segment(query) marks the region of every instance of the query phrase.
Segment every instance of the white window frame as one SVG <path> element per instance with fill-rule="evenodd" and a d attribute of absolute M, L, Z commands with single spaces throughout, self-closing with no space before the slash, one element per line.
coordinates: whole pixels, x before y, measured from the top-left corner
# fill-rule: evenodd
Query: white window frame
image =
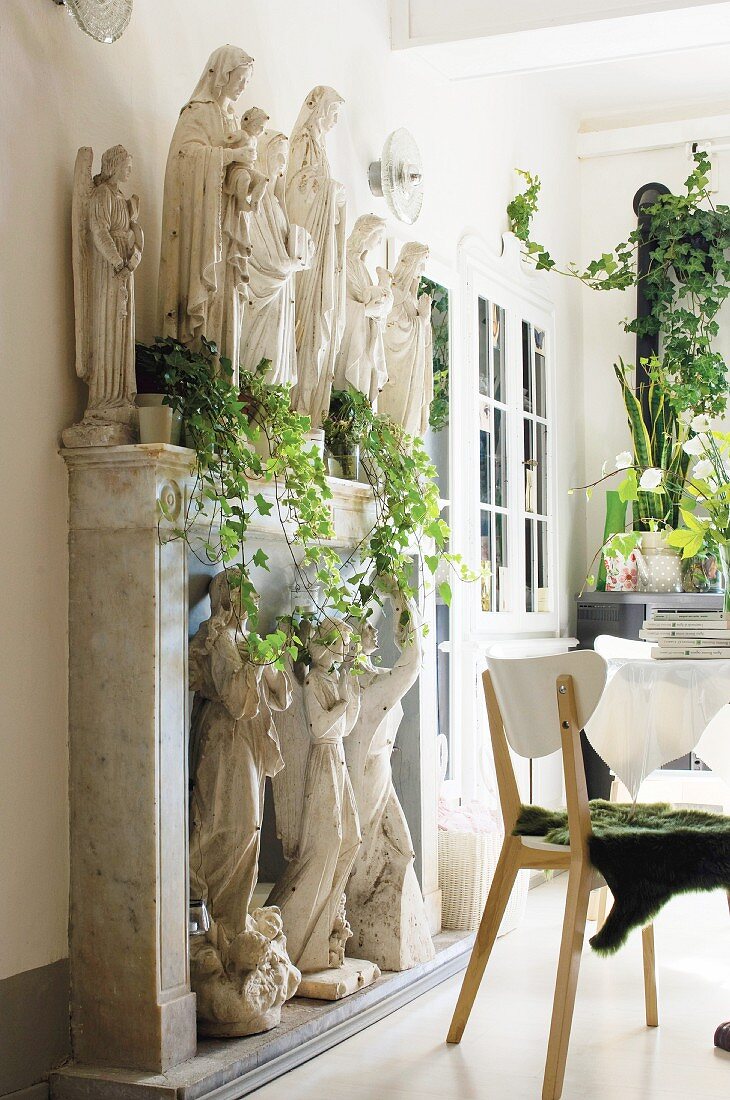
<path fill-rule="evenodd" d="M 452 374 L 452 414 L 463 427 L 459 459 L 452 472 L 452 491 L 458 489 L 458 503 L 452 495 L 452 512 L 458 541 L 467 560 L 480 561 L 479 434 L 479 340 L 477 304 L 479 296 L 505 309 L 506 384 L 508 413 L 508 553 L 509 569 L 508 610 L 483 612 L 479 593 L 472 588 L 468 593 L 469 609 L 463 620 L 475 644 L 491 637 L 524 637 L 557 633 L 559 629 L 559 594 L 556 435 L 557 415 L 556 379 L 557 373 L 555 309 L 551 301 L 535 285 L 536 278 L 521 259 L 519 242 L 510 234 L 505 234 L 502 254 L 499 258 L 490 253 L 479 237 L 470 234 L 459 243 L 459 269 L 461 292 L 462 371 Z M 549 611 L 524 610 L 525 549 L 524 544 L 524 504 L 521 323 L 523 319 L 545 331 L 546 350 L 547 476 L 548 568 Z"/>

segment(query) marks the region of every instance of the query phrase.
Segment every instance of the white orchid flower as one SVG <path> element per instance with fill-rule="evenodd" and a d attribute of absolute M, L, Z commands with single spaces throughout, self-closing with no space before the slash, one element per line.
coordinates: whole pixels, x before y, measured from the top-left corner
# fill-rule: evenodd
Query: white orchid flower
<path fill-rule="evenodd" d="M 699 434 L 685 441 L 682 445 L 684 452 L 689 455 L 701 455 L 705 453 L 706 449 L 706 436 Z"/>
<path fill-rule="evenodd" d="M 693 473 L 694 478 L 705 479 L 712 476 L 715 472 L 713 463 L 708 459 L 702 459 L 694 466 Z"/>
<path fill-rule="evenodd" d="M 655 468 L 648 468 L 643 472 L 638 486 L 643 490 L 650 491 L 656 490 L 661 487 L 663 479 L 663 474 L 662 470 Z"/>
<path fill-rule="evenodd" d="M 629 468 L 633 463 L 633 457 L 630 451 L 624 451 L 616 456 L 615 461 L 616 469 L 619 470 Z"/>
<path fill-rule="evenodd" d="M 679 412 L 679 421 L 683 424 L 689 426 L 692 420 L 694 414 L 691 409 L 685 409 Z"/>
<path fill-rule="evenodd" d="M 705 414 L 698 414 L 693 417 L 690 423 L 691 430 L 699 434 L 708 432 L 710 428 L 710 418 Z"/>

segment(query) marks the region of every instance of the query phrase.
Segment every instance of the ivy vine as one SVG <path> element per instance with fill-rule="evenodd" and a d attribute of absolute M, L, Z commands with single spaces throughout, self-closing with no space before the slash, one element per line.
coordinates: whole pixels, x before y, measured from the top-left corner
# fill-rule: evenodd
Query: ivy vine
<path fill-rule="evenodd" d="M 660 354 L 646 363 L 650 377 L 659 383 L 677 415 L 687 411 L 715 416 L 724 413 L 727 393 L 727 365 L 713 343 L 719 333 L 717 314 L 730 293 L 730 207 L 713 203 L 708 187 L 711 167 L 709 156 L 703 149 L 694 152 L 694 166 L 685 183 L 685 194 L 661 194 L 652 205 L 643 208 L 648 218 L 622 242 L 582 268 L 571 262 L 561 269 L 545 247 L 531 238 L 532 219 L 537 212 L 541 184 L 538 177 L 518 169 L 526 187 L 507 206 L 510 230 L 524 243 L 524 255 L 540 270 L 552 270 L 577 280 L 594 290 L 624 290 L 643 281 L 645 298 L 650 307 L 648 316 L 625 321 L 625 330 L 640 336 L 661 336 Z M 651 257 L 647 272 L 640 277 L 637 271 L 637 252 L 641 244 L 651 245 Z"/>

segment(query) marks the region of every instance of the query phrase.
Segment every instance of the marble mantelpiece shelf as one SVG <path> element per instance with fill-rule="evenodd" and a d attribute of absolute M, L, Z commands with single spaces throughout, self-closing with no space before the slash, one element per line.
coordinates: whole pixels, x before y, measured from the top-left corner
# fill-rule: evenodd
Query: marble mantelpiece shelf
<path fill-rule="evenodd" d="M 143 470 L 166 474 L 157 487 L 158 493 L 148 498 L 148 507 L 156 510 L 149 514 L 133 514 L 118 505 L 118 481 L 110 491 L 105 506 L 97 491 L 89 502 L 83 499 L 83 487 L 74 502 L 77 509 L 77 528 L 85 526 L 83 512 L 87 502 L 93 513 L 93 526 L 100 522 L 100 502 L 106 526 L 132 528 L 159 522 L 158 502 L 168 510 L 168 518 L 160 520 L 160 530 L 164 537 L 165 527 L 179 527 L 182 512 L 193 489 L 193 452 L 188 448 L 159 444 L 137 444 L 109 447 L 63 448 L 61 452 L 70 469 L 79 468 L 107 471 L 107 476 L 114 479 L 140 477 Z M 373 495 L 369 485 L 328 476 L 327 481 L 332 492 L 330 503 L 334 514 L 335 538 L 328 543 L 337 548 L 351 548 L 361 542 L 372 528 L 375 518 Z M 283 531 L 277 515 L 275 486 L 272 480 L 249 481 L 251 495 L 258 493 L 275 506 L 270 516 L 254 516 L 249 527 L 250 537 L 284 539 Z M 288 530 L 293 534 L 293 525 L 288 525 Z M 201 521 L 201 530 L 207 526 Z"/>
<path fill-rule="evenodd" d="M 200 1040 L 196 1057 L 161 1075 L 147 1075 L 131 1071 L 89 1067 L 64 1067 L 51 1076 L 51 1095 L 54 1100 L 230 1100 L 237 1100 L 384 1017 L 465 968 L 475 935 L 465 932 L 442 932 L 434 938 L 436 955 L 433 960 L 405 972 L 384 974 L 375 984 L 338 1002 L 323 1002 L 297 998 L 284 1007 L 281 1026 L 271 1032 L 238 1040 Z"/>

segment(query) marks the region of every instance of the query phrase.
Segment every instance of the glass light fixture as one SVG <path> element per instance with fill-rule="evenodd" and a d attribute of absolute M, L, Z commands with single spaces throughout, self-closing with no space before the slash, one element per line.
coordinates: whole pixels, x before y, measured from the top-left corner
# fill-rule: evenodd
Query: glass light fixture
<path fill-rule="evenodd" d="M 54 0 L 60 6 L 66 6 L 74 20 L 84 32 L 100 43 L 111 43 L 119 39 L 131 20 L 133 0 Z"/>

